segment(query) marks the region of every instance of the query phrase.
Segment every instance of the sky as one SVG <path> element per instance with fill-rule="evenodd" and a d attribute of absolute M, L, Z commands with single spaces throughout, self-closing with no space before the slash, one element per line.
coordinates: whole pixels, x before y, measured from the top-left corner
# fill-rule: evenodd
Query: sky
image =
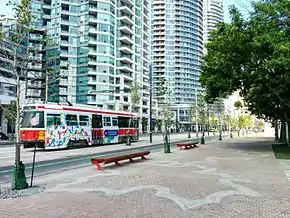
<path fill-rule="evenodd" d="M 228 9 L 229 5 L 235 4 L 239 9 L 244 10 L 244 8 L 240 5 L 246 5 L 248 4 L 244 2 L 249 2 L 246 0 L 224 0 L 224 4 L 225 20 L 227 23 L 229 20 L 229 16 Z M 0 15 L 4 15 L 11 14 L 11 9 L 5 4 L 9 1 L 7 0 L 0 0 Z"/>

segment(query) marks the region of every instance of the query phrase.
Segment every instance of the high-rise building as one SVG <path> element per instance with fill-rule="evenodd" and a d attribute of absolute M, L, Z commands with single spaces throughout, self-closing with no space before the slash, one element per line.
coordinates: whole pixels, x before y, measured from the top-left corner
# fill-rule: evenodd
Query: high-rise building
<path fill-rule="evenodd" d="M 45 78 L 43 70 L 44 63 L 43 61 L 44 49 L 41 42 L 44 36 L 45 38 L 44 30 L 39 29 L 35 29 L 29 34 L 24 34 L 23 36 L 17 35 L 16 24 L 16 19 L 12 17 L 8 17 L 1 17 L 0 21 L 2 34 L 0 45 L 0 105 L 1 103 L 0 112 L 0 126 L 3 132 L 8 133 L 13 133 L 14 127 L 10 121 L 5 119 L 5 110 L 3 110 L 7 105 L 16 100 L 17 94 L 17 74 L 18 74 L 20 86 L 20 104 L 23 105 L 27 103 L 32 103 L 36 101 L 43 101 L 45 97 L 44 91 L 45 89 Z M 15 34 L 21 40 L 21 44 L 17 45 L 12 39 Z M 16 60 L 16 69 L 13 64 L 15 56 Z"/>
<path fill-rule="evenodd" d="M 206 43 L 209 37 L 211 31 L 214 30 L 217 24 L 224 21 L 223 4 L 223 0 L 204 0 L 204 21 L 203 26 L 204 32 L 204 42 Z"/>
<path fill-rule="evenodd" d="M 168 92 L 166 96 L 158 96 L 157 99 L 162 102 L 165 98 L 169 99 L 172 110 L 175 114 L 176 123 L 185 124 L 189 124 L 189 115 L 190 105 L 194 103 L 197 95 L 200 89 L 199 80 L 199 72 L 200 63 L 203 53 L 203 0 L 192 1 L 188 0 L 174 0 L 170 1 L 158 0 L 152 0 L 151 3 L 152 32 L 151 36 L 152 46 L 151 48 L 152 60 L 153 84 L 155 95 L 158 94 L 161 83 L 165 83 Z"/>
<path fill-rule="evenodd" d="M 131 86 L 136 82 L 140 90 L 141 100 L 133 111 L 148 117 L 149 111 L 149 60 L 150 62 L 149 29 L 150 20 L 149 13 L 149 0 L 46 0 L 41 1 L 36 0 L 32 0 L 31 8 L 34 13 L 39 14 L 35 24 L 46 29 L 48 38 L 54 43 L 53 48 L 46 53 L 47 69 L 53 69 L 57 75 L 50 75 L 48 81 L 48 101 L 61 102 L 67 100 L 72 103 L 95 105 L 101 108 L 127 111 L 131 111 L 132 107 L 130 93 Z"/>

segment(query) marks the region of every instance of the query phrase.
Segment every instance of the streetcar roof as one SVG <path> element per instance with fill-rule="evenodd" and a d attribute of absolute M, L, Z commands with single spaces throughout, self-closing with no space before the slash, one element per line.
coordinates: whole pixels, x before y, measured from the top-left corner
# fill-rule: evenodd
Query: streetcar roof
<path fill-rule="evenodd" d="M 59 110 L 81 112 L 91 113 L 100 114 L 115 115 L 122 116 L 126 116 L 137 117 L 137 115 L 133 113 L 121 112 L 122 111 L 106 110 L 102 109 L 92 106 L 88 105 L 78 106 L 71 106 L 52 104 L 27 104 L 24 108 L 24 110 Z"/>

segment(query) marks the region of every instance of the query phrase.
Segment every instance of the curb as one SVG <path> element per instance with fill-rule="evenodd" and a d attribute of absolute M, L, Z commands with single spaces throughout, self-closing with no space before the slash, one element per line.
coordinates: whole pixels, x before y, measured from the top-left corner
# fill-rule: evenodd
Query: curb
<path fill-rule="evenodd" d="M 0 146 L 9 146 L 15 144 L 15 142 L 13 141 L 0 141 Z"/>

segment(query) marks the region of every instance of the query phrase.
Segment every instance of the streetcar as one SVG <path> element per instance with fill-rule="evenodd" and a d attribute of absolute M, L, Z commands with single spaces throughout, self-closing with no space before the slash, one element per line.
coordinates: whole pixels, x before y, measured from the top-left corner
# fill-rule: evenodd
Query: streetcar
<path fill-rule="evenodd" d="M 88 106 L 72 106 L 48 104 L 32 104 L 24 107 L 23 110 L 23 116 L 21 122 L 20 135 L 20 139 L 24 146 L 24 148 L 30 148 L 36 146 L 37 148 L 52 149 L 63 149 L 72 146 L 86 146 L 119 143 L 125 142 L 128 136 L 131 141 L 139 141 L 139 120 L 137 115 L 132 113 L 114 111 L 110 110 L 96 109 L 96 107 Z"/>

